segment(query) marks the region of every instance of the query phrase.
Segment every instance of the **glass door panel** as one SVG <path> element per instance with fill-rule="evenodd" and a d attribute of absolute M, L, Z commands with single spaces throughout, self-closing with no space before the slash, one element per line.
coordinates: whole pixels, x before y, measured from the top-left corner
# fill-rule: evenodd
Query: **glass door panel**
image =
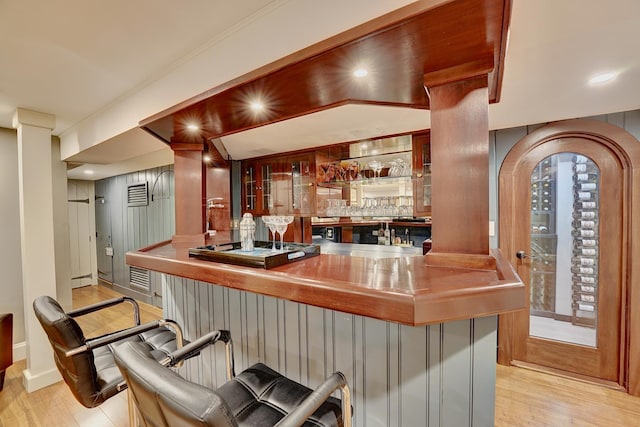
<path fill-rule="evenodd" d="M 271 164 L 261 164 L 261 173 L 262 203 L 262 207 L 263 211 L 267 213 L 273 209 L 274 205 L 273 201 L 272 182 L 273 169 Z"/>
<path fill-rule="evenodd" d="M 599 211 L 599 170 L 593 160 L 583 155 L 564 152 L 546 157 L 536 165 L 531 175 L 530 298 L 530 336 L 593 347 L 597 346 L 598 285 Z"/>

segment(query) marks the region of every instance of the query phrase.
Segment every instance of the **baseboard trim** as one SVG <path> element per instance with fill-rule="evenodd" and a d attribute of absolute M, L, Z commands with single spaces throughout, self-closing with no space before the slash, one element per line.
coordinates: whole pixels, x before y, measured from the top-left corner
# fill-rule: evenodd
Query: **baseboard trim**
<path fill-rule="evenodd" d="M 23 370 L 23 383 L 27 393 L 30 393 L 50 385 L 58 382 L 62 380 L 62 378 L 59 372 L 55 367 L 53 369 L 45 371 L 41 373 L 35 375 L 31 373 L 30 369 Z"/>
<path fill-rule="evenodd" d="M 26 358 L 26 342 L 22 341 L 24 342 L 20 342 L 13 345 L 12 352 L 13 361 L 18 361 L 22 360 Z"/>

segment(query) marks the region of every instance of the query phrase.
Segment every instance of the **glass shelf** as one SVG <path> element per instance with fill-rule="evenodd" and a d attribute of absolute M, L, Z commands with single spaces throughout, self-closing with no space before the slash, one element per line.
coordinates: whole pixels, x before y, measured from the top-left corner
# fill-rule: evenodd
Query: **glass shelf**
<path fill-rule="evenodd" d="M 318 182 L 317 185 L 321 187 L 334 187 L 345 186 L 353 184 L 368 185 L 375 185 L 396 184 L 400 181 L 406 182 L 411 179 L 411 175 L 404 175 L 400 176 L 382 176 L 378 178 L 359 178 L 351 180 L 340 181 L 322 182 Z"/>

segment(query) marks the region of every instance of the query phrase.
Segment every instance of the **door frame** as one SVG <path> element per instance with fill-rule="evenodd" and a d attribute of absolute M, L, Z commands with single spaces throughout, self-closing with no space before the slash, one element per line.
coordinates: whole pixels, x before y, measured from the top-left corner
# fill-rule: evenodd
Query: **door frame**
<path fill-rule="evenodd" d="M 525 154 L 542 144 L 557 139 L 569 137 L 587 139 L 604 145 L 617 157 L 621 165 L 623 182 L 622 219 L 622 290 L 620 336 L 620 366 L 618 384 L 626 389 L 629 394 L 640 396 L 640 364 L 630 362 L 640 358 L 640 304 L 631 305 L 629 301 L 640 301 L 640 263 L 630 261 L 640 259 L 640 238 L 633 239 L 633 236 L 640 236 L 640 142 L 635 137 L 619 127 L 591 119 L 577 119 L 552 123 L 536 130 L 524 137 L 514 145 L 505 158 L 500 169 L 499 178 L 499 247 L 513 265 L 517 265 L 515 241 L 511 230 L 515 230 L 516 220 L 513 192 L 518 167 Z M 514 313 L 499 314 L 498 345 L 498 363 L 508 365 L 512 363 L 514 340 L 513 335 Z"/>

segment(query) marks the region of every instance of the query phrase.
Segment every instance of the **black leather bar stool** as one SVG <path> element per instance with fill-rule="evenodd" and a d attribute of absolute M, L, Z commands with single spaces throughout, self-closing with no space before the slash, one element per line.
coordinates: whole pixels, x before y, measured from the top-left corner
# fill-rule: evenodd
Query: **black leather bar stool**
<path fill-rule="evenodd" d="M 33 306 L 35 313 L 49 340 L 54 352 L 55 363 L 64 380 L 79 403 L 88 408 L 95 407 L 126 388 L 126 384 L 114 360 L 113 352 L 116 347 L 124 342 L 135 342 L 147 350 L 149 355 L 155 360 L 165 359 L 171 352 L 182 347 L 182 332 L 180 326 L 170 320 L 159 320 L 140 325 L 139 308 L 136 301 L 128 297 L 113 298 L 93 305 L 66 312 L 55 299 L 48 296 L 42 296 L 34 299 Z M 86 339 L 84 333 L 74 318 L 125 302 L 132 303 L 134 322 L 136 326 L 91 339 Z M 130 400 L 130 422 L 134 422 Z M 173 330 L 167 329 L 169 325 Z"/>
<path fill-rule="evenodd" d="M 283 376 L 261 363 L 257 363 L 214 390 L 186 380 L 174 371 L 166 367 L 175 364 L 199 351 L 205 346 L 221 341 L 227 343 L 227 373 L 233 376 L 233 357 L 229 331 L 215 331 L 168 355 L 167 359 L 158 363 L 145 346 L 138 343 L 126 343 L 116 348 L 115 359 L 128 385 L 143 425 L 156 427 L 185 426 L 209 426 L 224 427 L 247 426 L 279 426 L 334 427 L 351 426 L 351 413 L 350 392 L 344 376 L 338 372 L 334 373 L 317 388 L 312 390 Z M 338 388 L 342 393 L 342 400 L 330 396 Z"/>

